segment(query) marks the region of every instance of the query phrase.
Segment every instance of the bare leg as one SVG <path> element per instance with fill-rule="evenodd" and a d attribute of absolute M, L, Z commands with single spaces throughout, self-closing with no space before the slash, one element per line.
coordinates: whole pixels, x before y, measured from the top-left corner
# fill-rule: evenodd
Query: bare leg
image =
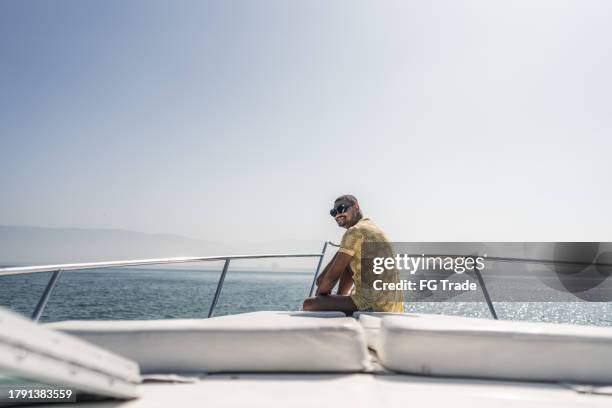
<path fill-rule="evenodd" d="M 303 307 L 303 311 L 340 311 L 346 313 L 351 314 L 358 309 L 350 297 L 351 296 L 331 295 L 326 296 L 319 296 L 307 298 L 304 302 Z"/>

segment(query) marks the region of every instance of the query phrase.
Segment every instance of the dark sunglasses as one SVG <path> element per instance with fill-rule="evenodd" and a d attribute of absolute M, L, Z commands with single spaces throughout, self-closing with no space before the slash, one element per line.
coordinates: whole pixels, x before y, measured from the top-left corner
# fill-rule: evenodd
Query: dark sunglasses
<path fill-rule="evenodd" d="M 345 205 L 346 204 L 341 204 L 336 207 L 330 210 L 330 212 L 329 212 L 332 217 L 336 217 L 338 214 L 342 214 L 348 210 L 349 208 L 353 206 L 353 204 Z"/>

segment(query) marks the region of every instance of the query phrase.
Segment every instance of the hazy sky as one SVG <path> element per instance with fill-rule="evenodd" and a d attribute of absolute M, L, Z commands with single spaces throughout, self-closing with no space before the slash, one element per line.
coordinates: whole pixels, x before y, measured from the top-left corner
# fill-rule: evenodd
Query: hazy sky
<path fill-rule="evenodd" d="M 353 193 L 361 200 L 364 210 L 396 240 L 612 240 L 611 190 L 612 158 L 612 1 L 283 1 L 2 1 L 0 12 L 0 224 L 69 227 L 120 228 L 146 232 L 164 232 L 226 242 L 296 239 L 338 239 L 341 233 L 327 212 L 338 194 Z"/>

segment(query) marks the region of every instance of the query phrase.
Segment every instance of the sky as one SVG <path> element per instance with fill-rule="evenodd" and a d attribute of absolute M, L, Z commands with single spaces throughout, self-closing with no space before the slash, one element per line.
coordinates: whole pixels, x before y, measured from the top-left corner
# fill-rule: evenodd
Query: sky
<path fill-rule="evenodd" d="M 396 241 L 612 241 L 610 176 L 612 172 L 612 3 L 607 1 L 313 1 L 3 1 L 0 11 L 0 224 L 53 227 L 114 228 L 153 233 L 169 233 L 220 242 L 262 242 L 272 240 L 338 240 L 342 233 L 328 214 L 335 196 L 348 193 L 358 196 L 364 211 Z"/>

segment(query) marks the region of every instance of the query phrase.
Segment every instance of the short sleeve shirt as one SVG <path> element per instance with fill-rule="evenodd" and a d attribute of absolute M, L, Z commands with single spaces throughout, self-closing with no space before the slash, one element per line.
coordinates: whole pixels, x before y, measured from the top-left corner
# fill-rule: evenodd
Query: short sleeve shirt
<path fill-rule="evenodd" d="M 372 242 L 379 243 L 386 253 L 385 255 L 393 257 L 393 248 L 386 234 L 368 218 L 362 218 L 358 223 L 348 229 L 343 236 L 341 242 L 339 251 L 352 257 L 350 265 L 353 275 L 354 286 L 350 296 L 359 310 L 367 310 L 379 312 L 404 312 L 403 297 L 403 293 L 398 290 L 381 291 L 375 290 L 369 285 L 362 283 L 362 244 L 365 242 Z M 384 280 L 388 281 L 399 282 L 399 272 L 395 270 L 385 276 Z"/>

